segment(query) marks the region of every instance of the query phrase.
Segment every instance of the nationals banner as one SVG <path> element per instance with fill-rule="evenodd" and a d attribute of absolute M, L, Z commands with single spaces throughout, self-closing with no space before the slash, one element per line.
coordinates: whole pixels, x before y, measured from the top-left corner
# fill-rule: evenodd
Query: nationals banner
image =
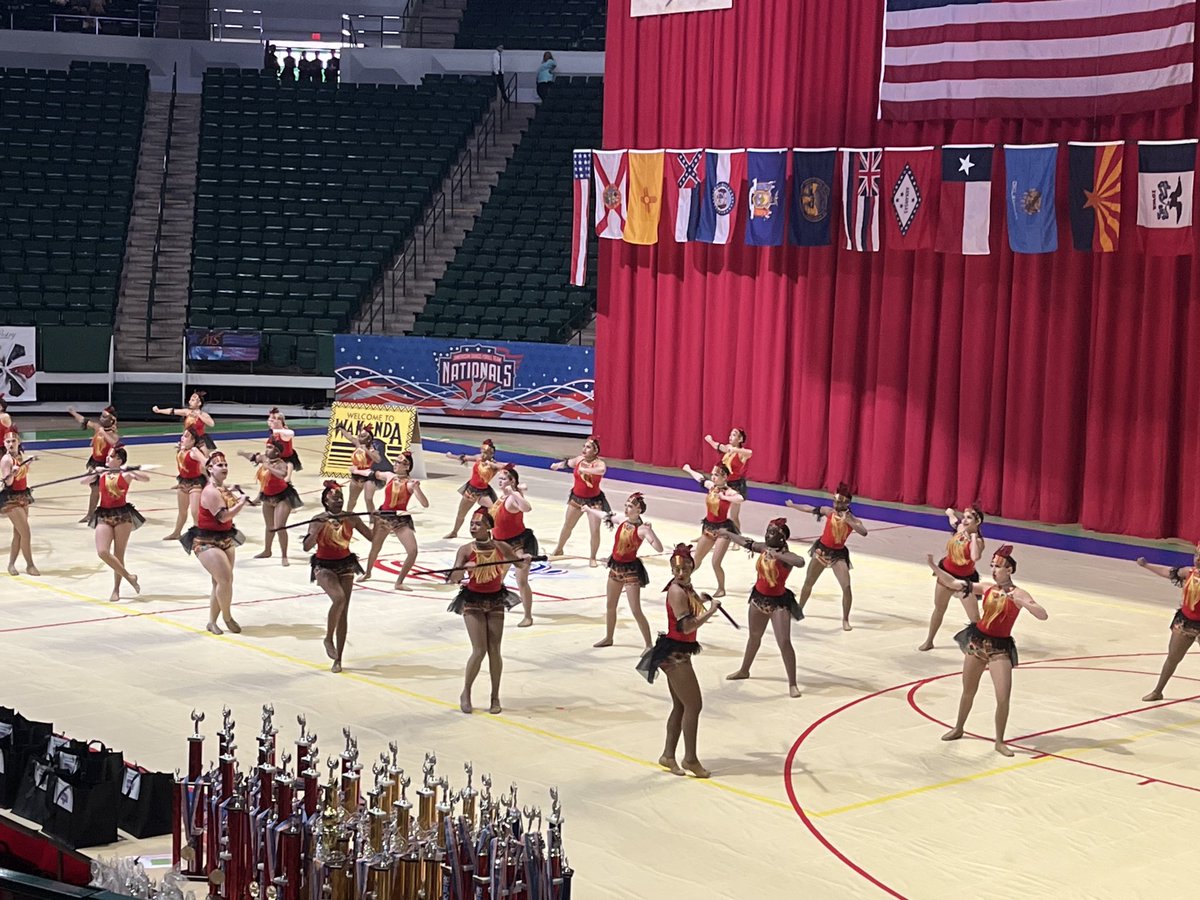
<path fill-rule="evenodd" d="M 586 425 L 592 422 L 594 395 L 593 347 L 504 341 L 356 335 L 340 335 L 335 338 L 335 398 L 342 403 L 367 403 L 412 406 L 423 416 L 429 415 Z"/>
<path fill-rule="evenodd" d="M 37 400 L 36 391 L 37 373 L 35 347 L 36 327 L 14 327 L 0 326 L 0 397 L 9 402 L 33 402 Z"/>

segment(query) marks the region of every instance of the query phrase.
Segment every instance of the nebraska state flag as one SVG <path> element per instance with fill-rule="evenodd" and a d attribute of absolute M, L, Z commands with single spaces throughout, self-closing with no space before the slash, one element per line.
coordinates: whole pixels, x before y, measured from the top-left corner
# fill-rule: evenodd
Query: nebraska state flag
<path fill-rule="evenodd" d="M 628 158 L 625 150 L 610 151 L 593 151 L 593 162 L 596 203 L 595 224 L 597 235 L 602 238 L 621 239 L 625 228 L 627 212 L 628 170 Z"/>
<path fill-rule="evenodd" d="M 1107 253 L 1116 251 L 1119 243 L 1124 142 L 1069 142 L 1068 147 L 1069 184 L 1067 197 L 1073 244 L 1077 251 Z"/>
<path fill-rule="evenodd" d="M 846 248 L 862 251 L 878 251 L 880 247 L 879 217 L 882 150 L 878 148 L 860 149 L 848 149 L 842 148 L 843 223 L 847 241 Z"/>
<path fill-rule="evenodd" d="M 706 155 L 705 186 L 702 196 L 700 217 L 696 232 L 696 241 L 713 244 L 727 244 L 731 242 L 738 216 L 737 206 L 746 172 L 746 155 L 744 150 L 709 150 Z"/>
<path fill-rule="evenodd" d="M 939 252 L 972 255 L 989 254 L 991 182 L 993 145 L 943 146 L 938 228 L 934 248 Z"/>
<path fill-rule="evenodd" d="M 936 217 L 939 167 L 935 147 L 916 147 L 884 148 L 883 165 L 884 244 L 890 250 L 928 250 L 934 246 L 934 224 Z"/>
<path fill-rule="evenodd" d="M 627 243 L 645 245 L 657 243 L 659 219 L 661 214 L 663 186 L 663 150 L 646 151 L 628 150 L 629 184 L 627 218 L 623 238 Z"/>
<path fill-rule="evenodd" d="M 705 178 L 705 151 L 701 149 L 686 150 L 666 150 L 666 183 L 664 193 L 666 214 L 673 231 L 675 242 L 695 241 L 701 206 L 701 199 Z"/>
<path fill-rule="evenodd" d="M 1193 253 L 1192 227 L 1194 174 L 1197 139 L 1162 142 L 1139 142 L 1138 207 L 1137 222 L 1144 252 L 1149 255 L 1180 255 Z"/>

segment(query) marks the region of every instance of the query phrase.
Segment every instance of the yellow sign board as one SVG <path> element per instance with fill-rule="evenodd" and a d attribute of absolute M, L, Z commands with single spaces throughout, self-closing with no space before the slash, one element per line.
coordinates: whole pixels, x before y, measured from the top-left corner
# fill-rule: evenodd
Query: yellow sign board
<path fill-rule="evenodd" d="M 385 445 L 387 459 L 394 461 L 396 456 L 419 440 L 417 413 L 415 407 L 360 403 L 333 403 L 321 469 L 323 476 L 348 478 L 353 445 L 338 429 L 354 434 L 364 425 L 371 427 L 377 439 Z"/>

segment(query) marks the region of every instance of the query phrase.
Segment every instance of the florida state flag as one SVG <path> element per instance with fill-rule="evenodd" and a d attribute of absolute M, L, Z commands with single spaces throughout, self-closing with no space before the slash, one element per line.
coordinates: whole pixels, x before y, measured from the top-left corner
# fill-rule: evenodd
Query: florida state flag
<path fill-rule="evenodd" d="M 628 170 L 628 158 L 625 150 L 610 151 L 593 151 L 593 160 L 596 203 L 595 224 L 597 235 L 602 238 L 622 239 L 625 227 L 627 212 Z"/>

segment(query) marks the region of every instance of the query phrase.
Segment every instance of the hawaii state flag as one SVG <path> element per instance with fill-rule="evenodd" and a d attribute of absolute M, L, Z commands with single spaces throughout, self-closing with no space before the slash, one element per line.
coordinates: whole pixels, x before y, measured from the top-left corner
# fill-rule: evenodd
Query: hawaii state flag
<path fill-rule="evenodd" d="M 1193 253 L 1192 227 L 1194 174 L 1197 139 L 1168 142 L 1139 142 L 1138 207 L 1137 222 L 1144 252 L 1148 255 L 1180 255 Z"/>
<path fill-rule="evenodd" d="M 573 194 L 572 245 L 570 271 L 570 283 L 581 287 L 586 283 L 587 265 L 587 243 L 590 207 L 589 203 L 592 175 L 592 150 L 574 150 L 573 155 Z"/>
<path fill-rule="evenodd" d="M 1032 145 L 1005 145 L 1004 151 L 1007 221 L 1010 247 L 1014 253 L 1035 254 L 1054 252 L 1058 246 L 1057 221 L 1055 206 L 1058 144 Z"/>
<path fill-rule="evenodd" d="M 1069 181 L 1068 192 L 1068 207 L 1074 247 L 1077 251 L 1107 253 L 1116 251 L 1119 243 L 1124 142 L 1072 142 L 1068 144 Z"/>
<path fill-rule="evenodd" d="M 665 172 L 666 184 L 664 194 L 666 214 L 673 231 L 675 242 L 695 241 L 701 206 L 701 198 L 705 177 L 705 151 L 701 149 L 687 150 L 666 150 Z"/>
<path fill-rule="evenodd" d="M 628 158 L 625 150 L 593 151 L 594 178 L 596 201 L 595 227 L 598 237 L 621 240 L 625 228 L 627 212 L 628 168 Z"/>
<path fill-rule="evenodd" d="M 696 241 L 713 244 L 727 244 L 731 241 L 737 220 L 737 204 L 745 177 L 746 165 L 745 150 L 708 150 L 706 154 L 705 173 L 705 189 L 702 194 L 700 217 L 696 232 Z"/>
<path fill-rule="evenodd" d="M 889 250 L 929 250 L 934 246 L 934 224 L 936 220 L 937 176 L 940 167 L 935 147 L 913 147 L 885 148 L 883 154 L 883 167 L 884 243 Z"/>
<path fill-rule="evenodd" d="M 783 243 L 786 199 L 786 173 L 787 149 L 773 150 L 747 150 L 747 163 L 748 197 L 745 243 L 752 246 L 778 246 Z"/>
<path fill-rule="evenodd" d="M 880 249 L 879 212 L 882 153 L 880 148 L 863 149 L 842 149 L 843 165 L 842 174 L 844 229 L 847 238 L 846 249 L 874 252 Z"/>
<path fill-rule="evenodd" d="M 663 185 L 663 150 L 646 151 L 630 150 L 628 154 L 629 181 L 628 202 L 628 213 L 623 238 L 629 244 L 648 245 L 657 243 L 659 219 L 661 214 Z"/>
<path fill-rule="evenodd" d="M 938 252 L 971 255 L 989 254 L 991 181 L 993 145 L 943 146 L 938 228 L 934 246 Z"/>
<path fill-rule="evenodd" d="M 828 246 L 832 243 L 831 220 L 834 173 L 837 152 L 836 148 L 816 149 L 795 148 L 792 155 L 793 174 L 788 219 L 788 234 L 790 243 L 797 246 Z"/>

